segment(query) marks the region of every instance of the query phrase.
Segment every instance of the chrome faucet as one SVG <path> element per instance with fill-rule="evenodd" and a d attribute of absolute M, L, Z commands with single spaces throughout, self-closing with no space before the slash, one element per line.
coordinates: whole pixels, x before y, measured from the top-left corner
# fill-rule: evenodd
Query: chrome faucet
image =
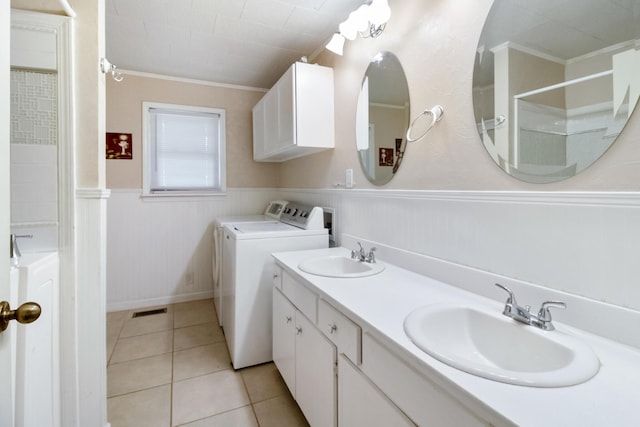
<path fill-rule="evenodd" d="M 543 302 L 538 314 L 536 315 L 530 313 L 530 306 L 519 306 L 516 301 L 514 293 L 506 287 L 498 283 L 494 284 L 508 293 L 509 295 L 505 303 L 503 314 L 508 317 L 525 324 L 537 327 L 546 331 L 551 331 L 555 329 L 549 309 L 551 307 L 566 308 L 566 303 L 559 301 L 549 301 Z"/>
<path fill-rule="evenodd" d="M 17 238 L 33 238 L 32 234 L 21 235 L 11 234 L 10 237 L 10 250 L 11 262 L 13 266 L 17 266 L 19 258 L 22 256 L 17 242 Z"/>
<path fill-rule="evenodd" d="M 351 259 L 358 259 L 359 262 L 376 263 L 375 256 L 376 247 L 372 247 L 367 254 L 361 243 L 357 242 L 360 248 L 358 251 L 354 250 L 351 251 Z"/>

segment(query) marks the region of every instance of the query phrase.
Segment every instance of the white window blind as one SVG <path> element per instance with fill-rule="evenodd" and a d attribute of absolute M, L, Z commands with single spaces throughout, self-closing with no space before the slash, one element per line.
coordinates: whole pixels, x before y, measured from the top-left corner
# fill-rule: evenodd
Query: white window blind
<path fill-rule="evenodd" d="M 162 107 L 145 105 L 148 123 L 147 148 L 146 152 L 149 158 L 146 163 L 149 170 L 146 177 L 148 181 L 148 193 L 174 192 L 219 192 L 225 190 L 224 147 L 224 112 L 220 110 L 195 108 L 181 109 L 177 106 L 168 106 Z"/>

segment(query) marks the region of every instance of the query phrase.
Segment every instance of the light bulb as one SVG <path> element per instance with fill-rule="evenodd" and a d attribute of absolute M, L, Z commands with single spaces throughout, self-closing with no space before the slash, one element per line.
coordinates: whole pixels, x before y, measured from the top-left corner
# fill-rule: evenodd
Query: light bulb
<path fill-rule="evenodd" d="M 384 24 L 389 20 L 391 12 L 390 8 L 388 4 L 387 0 L 374 0 L 370 6 L 368 11 L 369 15 L 368 19 L 373 25 L 378 26 Z"/>
<path fill-rule="evenodd" d="M 335 33 L 329 42 L 326 46 L 327 49 L 339 55 L 343 55 L 343 50 L 345 39 L 341 34 Z"/>
<path fill-rule="evenodd" d="M 357 36 L 357 30 L 353 24 L 353 23 L 348 20 L 339 25 L 339 30 L 341 35 L 345 38 L 349 40 L 354 40 Z"/>
<path fill-rule="evenodd" d="M 363 5 L 354 11 L 349 15 L 348 21 L 352 22 L 354 27 L 358 32 L 362 32 L 366 31 L 369 26 L 369 11 L 368 13 L 369 5 Z"/>

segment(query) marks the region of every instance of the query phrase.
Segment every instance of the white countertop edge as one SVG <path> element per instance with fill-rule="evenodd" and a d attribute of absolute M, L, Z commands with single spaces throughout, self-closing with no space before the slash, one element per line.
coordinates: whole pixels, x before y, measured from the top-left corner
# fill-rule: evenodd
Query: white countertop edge
<path fill-rule="evenodd" d="M 299 278 L 322 298 L 333 304 L 363 328 L 363 333 L 369 331 L 384 342 L 393 344 L 395 353 L 406 361 L 424 372 L 432 380 L 458 398 L 487 421 L 500 423 L 500 417 L 492 418 L 491 411 L 518 425 L 539 425 L 542 415 L 546 426 L 587 425 L 640 425 L 640 413 L 637 409 L 636 387 L 640 382 L 640 351 L 632 347 L 556 322 L 557 331 L 575 336 L 590 346 L 597 354 L 601 362 L 600 372 L 591 380 L 571 387 L 549 388 L 524 387 L 497 382 L 472 375 L 451 367 L 431 357 L 414 345 L 404 333 L 403 319 L 416 308 L 432 303 L 447 301 L 486 307 L 491 310 L 502 311 L 502 305 L 492 300 L 386 263 L 387 268 L 379 275 L 355 279 L 333 279 L 307 274 L 296 268 L 301 260 L 314 256 L 350 254 L 344 247 L 318 250 L 275 253 L 274 257 L 285 269 Z M 490 411 L 483 411 L 484 405 Z"/>

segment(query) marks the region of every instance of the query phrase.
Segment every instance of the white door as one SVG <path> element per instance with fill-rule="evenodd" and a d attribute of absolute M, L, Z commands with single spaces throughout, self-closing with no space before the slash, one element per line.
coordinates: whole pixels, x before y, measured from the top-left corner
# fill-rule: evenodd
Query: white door
<path fill-rule="evenodd" d="M 0 50 L 0 243 L 0 284 L 0 301 L 9 301 L 9 246 L 7 242 L 10 230 L 9 168 L 10 164 L 9 153 L 9 128 L 10 58 L 10 2 L 2 1 L 0 5 L 0 40 L 1 45 Z M 10 333 L 13 326 L 0 335 L 0 419 L 7 425 L 13 425 L 13 406 L 11 388 L 11 374 L 12 370 Z"/>

